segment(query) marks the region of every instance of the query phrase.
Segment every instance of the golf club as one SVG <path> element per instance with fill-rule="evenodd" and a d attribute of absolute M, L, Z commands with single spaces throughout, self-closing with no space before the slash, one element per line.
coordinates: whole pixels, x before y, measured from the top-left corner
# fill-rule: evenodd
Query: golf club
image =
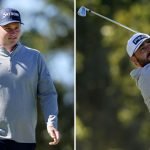
<path fill-rule="evenodd" d="M 89 9 L 83 6 L 81 6 L 78 11 L 78 15 L 82 17 L 86 17 L 86 12 L 89 12 L 95 15 L 104 19 L 113 23 L 126 29 L 132 32 L 136 33 L 139 31 L 136 31 L 120 23 L 109 18 L 104 16 Z"/>

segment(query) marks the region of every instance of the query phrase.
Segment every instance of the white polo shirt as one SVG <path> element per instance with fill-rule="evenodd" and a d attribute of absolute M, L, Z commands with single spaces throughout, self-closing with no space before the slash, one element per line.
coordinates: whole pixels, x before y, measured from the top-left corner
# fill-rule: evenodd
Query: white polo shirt
<path fill-rule="evenodd" d="M 141 68 L 135 69 L 130 73 L 131 77 L 135 80 L 138 87 L 139 88 L 144 99 L 144 101 L 147 106 L 150 112 L 150 64 L 149 64 L 145 65 L 145 66 Z"/>

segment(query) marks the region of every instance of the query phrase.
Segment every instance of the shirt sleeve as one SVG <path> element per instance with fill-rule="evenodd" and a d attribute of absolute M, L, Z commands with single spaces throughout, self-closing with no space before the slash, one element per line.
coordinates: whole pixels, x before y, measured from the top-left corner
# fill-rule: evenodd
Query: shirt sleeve
<path fill-rule="evenodd" d="M 38 97 L 40 100 L 41 108 L 43 112 L 45 120 L 48 126 L 49 125 L 54 126 L 56 129 L 57 127 L 57 120 L 58 110 L 57 97 L 57 93 L 54 85 L 50 75 L 49 71 L 47 67 L 44 59 L 42 55 L 40 54 L 39 53 L 38 66 L 38 84 L 37 91 Z"/>
<path fill-rule="evenodd" d="M 138 81 L 138 86 L 144 99 L 144 101 L 147 106 L 150 112 L 150 87 L 149 89 L 150 83 L 150 66 L 147 66 L 143 68 L 141 75 Z"/>

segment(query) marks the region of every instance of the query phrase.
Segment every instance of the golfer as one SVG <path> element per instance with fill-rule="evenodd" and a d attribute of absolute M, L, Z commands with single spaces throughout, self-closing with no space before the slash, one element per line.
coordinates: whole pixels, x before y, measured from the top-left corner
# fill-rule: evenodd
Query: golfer
<path fill-rule="evenodd" d="M 40 52 L 31 48 L 25 46 L 20 42 L 21 30 L 21 24 L 23 24 L 21 20 L 20 13 L 16 10 L 11 8 L 8 8 L 0 10 L 0 150 L 35 150 L 36 144 L 35 132 L 37 121 L 37 100 L 39 100 L 42 108 L 48 133 L 53 140 L 48 144 L 54 145 L 58 143 L 60 138 L 59 132 L 57 129 L 57 116 L 58 112 L 57 103 L 57 94 L 48 70 L 44 60 Z"/>
<path fill-rule="evenodd" d="M 142 33 L 136 33 L 128 40 L 127 45 L 127 52 L 129 56 L 131 61 L 136 67 L 136 69 L 135 69 L 130 73 L 132 78 L 135 79 L 136 82 L 138 87 L 139 88 L 144 99 L 144 101 L 147 106 L 150 112 L 150 109 L 150 74 L 150 36 L 146 34 Z"/>

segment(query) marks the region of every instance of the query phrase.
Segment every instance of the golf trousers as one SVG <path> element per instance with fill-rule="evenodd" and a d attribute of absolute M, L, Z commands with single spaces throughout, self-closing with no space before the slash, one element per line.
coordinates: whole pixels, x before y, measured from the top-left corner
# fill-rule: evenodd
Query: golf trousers
<path fill-rule="evenodd" d="M 36 144 L 34 143 L 19 143 L 12 140 L 0 140 L 0 150 L 35 150 Z"/>

